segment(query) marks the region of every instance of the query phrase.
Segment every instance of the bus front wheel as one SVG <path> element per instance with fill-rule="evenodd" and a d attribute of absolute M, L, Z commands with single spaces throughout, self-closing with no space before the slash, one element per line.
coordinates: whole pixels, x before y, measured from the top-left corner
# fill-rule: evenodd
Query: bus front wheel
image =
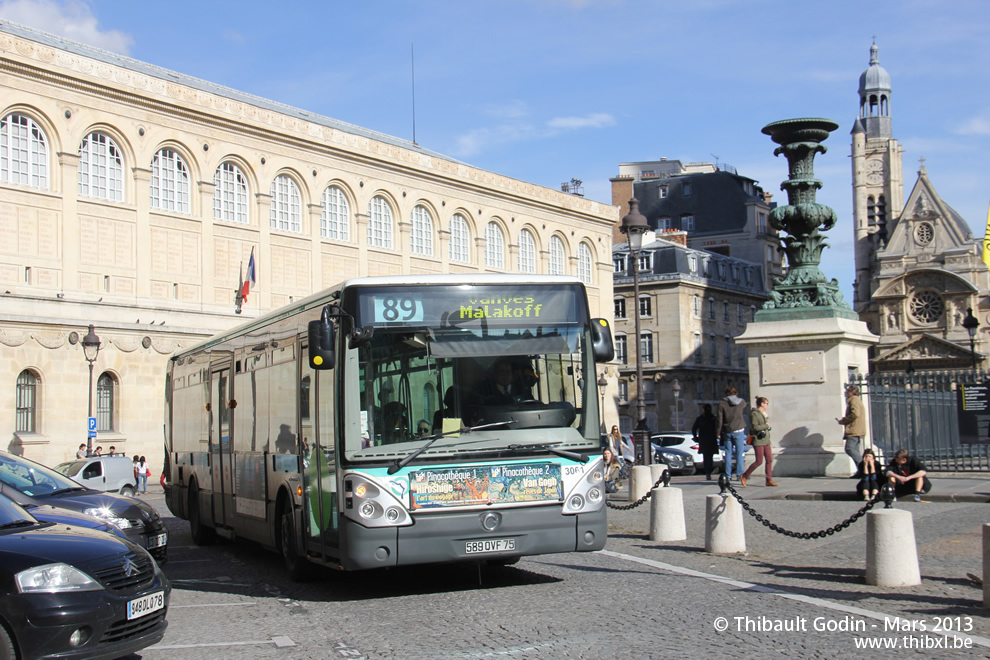
<path fill-rule="evenodd" d="M 192 538 L 194 543 L 199 546 L 211 545 L 215 540 L 215 530 L 202 524 L 200 506 L 198 487 L 195 481 L 189 487 L 188 517 Z"/>
<path fill-rule="evenodd" d="M 291 579 L 297 582 L 304 582 L 310 575 L 310 565 L 308 560 L 299 553 L 292 506 L 287 503 L 282 503 L 280 519 L 280 546 L 285 567 Z"/>

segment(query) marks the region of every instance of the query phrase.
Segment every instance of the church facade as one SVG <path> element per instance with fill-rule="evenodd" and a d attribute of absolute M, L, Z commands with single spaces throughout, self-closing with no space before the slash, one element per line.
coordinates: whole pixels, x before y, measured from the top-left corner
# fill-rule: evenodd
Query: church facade
<path fill-rule="evenodd" d="M 938 194 L 921 159 L 914 185 L 905 198 L 901 147 L 894 137 L 891 76 L 879 63 L 879 48 L 872 44 L 869 65 L 859 80 L 860 109 L 852 131 L 852 174 L 856 278 L 854 284 L 854 308 L 880 340 L 871 357 L 871 371 L 909 371 L 931 369 L 963 369 L 982 364 L 985 354 L 985 329 L 990 326 L 990 308 L 985 303 L 990 283 L 990 273 L 981 259 L 982 241 L 974 236 L 967 222 Z M 976 320 L 979 324 L 972 338 L 969 331 Z"/>

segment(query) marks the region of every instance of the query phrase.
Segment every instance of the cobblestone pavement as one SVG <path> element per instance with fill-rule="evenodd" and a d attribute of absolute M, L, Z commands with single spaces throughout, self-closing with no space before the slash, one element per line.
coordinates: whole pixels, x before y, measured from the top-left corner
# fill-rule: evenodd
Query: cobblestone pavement
<path fill-rule="evenodd" d="M 165 640 L 141 653 L 142 658 L 615 658 L 668 658 L 749 657 L 765 654 L 805 658 L 870 657 L 987 657 L 990 653 L 990 625 L 980 604 L 983 592 L 965 574 L 982 574 L 981 527 L 990 509 L 981 504 L 938 503 L 903 505 L 915 514 L 923 585 L 894 591 L 864 585 L 865 520 L 834 536 L 812 541 L 786 538 L 746 520 L 748 554 L 718 557 L 704 552 L 704 496 L 685 496 L 688 541 L 660 544 L 648 541 L 649 504 L 630 511 L 610 511 L 610 538 L 605 552 L 524 558 L 516 566 L 500 568 L 474 565 L 432 566 L 347 574 L 324 572 L 314 582 L 298 585 L 286 579 L 278 556 L 249 543 L 193 547 L 186 522 L 170 517 L 159 496 L 149 497 L 166 518 L 170 531 L 170 560 L 166 570 L 174 587 Z M 807 531 L 833 525 L 857 509 L 857 503 L 753 499 L 753 505 L 779 525 Z M 936 623 L 972 629 L 969 649 L 965 638 L 933 632 Z M 926 630 L 905 631 L 897 616 L 925 624 Z M 866 650 L 857 646 L 870 643 L 897 646 L 897 650 Z"/>

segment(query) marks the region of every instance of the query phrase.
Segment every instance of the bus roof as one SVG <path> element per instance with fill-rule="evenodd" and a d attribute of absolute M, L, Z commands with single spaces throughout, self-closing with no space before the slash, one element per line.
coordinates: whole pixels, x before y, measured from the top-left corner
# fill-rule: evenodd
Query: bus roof
<path fill-rule="evenodd" d="M 171 359 L 176 360 L 243 335 L 312 308 L 319 307 L 339 298 L 344 289 L 355 287 L 406 286 L 429 285 L 524 285 L 528 284 L 541 285 L 584 284 L 575 276 L 512 274 L 436 274 L 430 275 L 375 276 L 351 278 L 283 307 L 224 331 L 174 354 Z"/>

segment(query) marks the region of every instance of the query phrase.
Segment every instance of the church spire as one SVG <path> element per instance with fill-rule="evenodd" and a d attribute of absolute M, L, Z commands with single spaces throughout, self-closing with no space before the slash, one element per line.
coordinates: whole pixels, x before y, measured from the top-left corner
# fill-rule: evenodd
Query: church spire
<path fill-rule="evenodd" d="M 879 65 L 878 46 L 874 40 L 870 50 L 870 63 L 868 68 L 861 74 L 859 83 L 860 111 L 859 115 L 868 138 L 885 137 L 892 137 L 890 109 L 891 83 L 889 73 Z"/>

